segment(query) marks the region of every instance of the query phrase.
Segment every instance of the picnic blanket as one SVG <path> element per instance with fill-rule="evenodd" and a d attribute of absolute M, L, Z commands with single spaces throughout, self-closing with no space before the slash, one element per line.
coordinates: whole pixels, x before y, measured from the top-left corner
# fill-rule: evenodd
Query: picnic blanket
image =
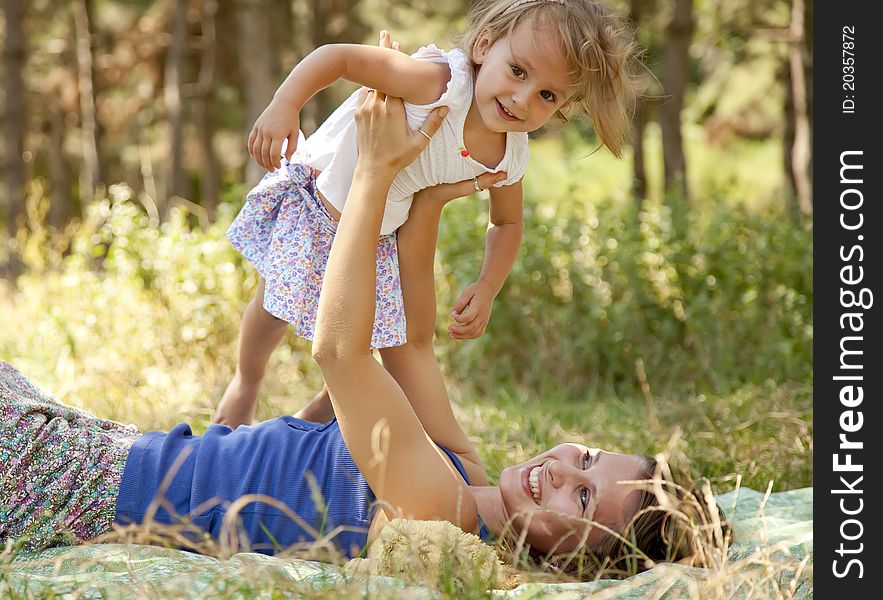
<path fill-rule="evenodd" d="M 445 597 L 443 592 L 407 583 L 391 577 L 353 575 L 334 565 L 313 561 L 277 558 L 254 553 L 239 553 L 226 560 L 161 547 L 114 544 L 49 549 L 0 562 L 0 597 L 130 598 L 137 597 L 172 598 L 241 598 L 316 597 L 428 598 Z M 717 569 L 705 569 L 665 563 L 630 578 L 579 583 L 524 583 L 510 590 L 491 590 L 492 598 L 522 600 L 545 598 L 564 600 L 588 597 L 605 598 L 812 597 L 812 487 L 768 494 L 745 488 L 717 496 L 718 502 L 733 522 L 734 538 L 725 566 Z"/>

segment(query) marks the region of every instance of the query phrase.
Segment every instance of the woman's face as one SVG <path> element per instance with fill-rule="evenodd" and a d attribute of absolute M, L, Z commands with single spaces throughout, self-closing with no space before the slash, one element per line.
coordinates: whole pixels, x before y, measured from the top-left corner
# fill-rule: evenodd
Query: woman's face
<path fill-rule="evenodd" d="M 501 473 L 499 485 L 507 518 L 512 520 L 517 532 L 527 531 L 525 541 L 535 548 L 544 552 L 569 552 L 583 544 L 596 548 L 610 533 L 599 527 L 592 527 L 589 521 L 594 521 L 616 532 L 621 532 L 637 510 L 640 493 L 634 484 L 619 483 L 644 478 L 644 457 L 609 452 L 572 443 L 557 446 L 519 465 L 507 468 Z"/>

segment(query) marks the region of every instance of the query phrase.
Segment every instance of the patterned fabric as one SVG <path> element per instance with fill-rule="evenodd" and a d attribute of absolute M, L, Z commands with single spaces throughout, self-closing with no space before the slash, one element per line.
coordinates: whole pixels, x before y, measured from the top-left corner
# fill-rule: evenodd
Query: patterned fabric
<path fill-rule="evenodd" d="M 24 549 L 37 549 L 55 545 L 76 543 L 91 539 L 109 530 L 114 519 L 118 490 L 130 446 L 141 434 L 137 428 L 100 419 L 87 412 L 66 406 L 37 388 L 10 364 L 0 361 L 0 500 L 0 549 L 10 540 L 24 540 Z"/>
<path fill-rule="evenodd" d="M 265 281 L 264 308 L 273 315 L 292 324 L 297 335 L 313 340 L 320 291 L 337 225 L 316 194 L 316 171 L 305 165 L 283 161 L 283 166 L 275 172 L 268 173 L 248 195 L 245 204 L 227 232 L 232 245 L 250 261 Z M 399 273 L 396 233 L 380 237 L 377 253 L 376 312 L 371 344 L 374 349 L 403 345 L 406 341 L 406 324 Z"/>

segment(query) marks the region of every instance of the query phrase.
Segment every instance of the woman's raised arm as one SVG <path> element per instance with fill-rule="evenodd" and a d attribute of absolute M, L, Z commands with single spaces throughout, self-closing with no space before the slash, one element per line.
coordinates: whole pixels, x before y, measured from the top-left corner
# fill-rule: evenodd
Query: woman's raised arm
<path fill-rule="evenodd" d="M 343 437 L 354 460 L 389 516 L 447 520 L 469 531 L 475 527 L 477 513 L 474 501 L 465 484 L 447 457 L 431 440 L 398 384 L 374 358 L 369 347 L 375 308 L 375 256 L 386 196 L 394 176 L 415 158 L 427 143 L 426 136 L 408 129 L 401 100 L 372 91 L 357 113 L 359 157 L 352 184 L 331 251 L 319 303 L 313 353 L 328 386 Z M 431 136 L 440 126 L 444 109 L 436 109 L 421 128 Z"/>

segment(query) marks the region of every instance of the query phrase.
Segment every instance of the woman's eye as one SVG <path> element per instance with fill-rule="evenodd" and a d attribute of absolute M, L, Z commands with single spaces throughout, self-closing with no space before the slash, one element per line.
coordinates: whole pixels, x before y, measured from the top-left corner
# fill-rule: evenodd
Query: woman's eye
<path fill-rule="evenodd" d="M 583 510 L 584 511 L 586 510 L 589 496 L 587 488 L 583 488 L 580 493 L 580 497 Z"/>
<path fill-rule="evenodd" d="M 520 67 L 513 65 L 511 67 L 512 72 L 516 77 L 520 77 L 523 75 L 523 71 Z"/>
<path fill-rule="evenodd" d="M 556 99 L 554 94 L 552 92 L 548 91 L 544 91 L 540 93 L 543 98 L 543 99 L 554 103 Z"/>

